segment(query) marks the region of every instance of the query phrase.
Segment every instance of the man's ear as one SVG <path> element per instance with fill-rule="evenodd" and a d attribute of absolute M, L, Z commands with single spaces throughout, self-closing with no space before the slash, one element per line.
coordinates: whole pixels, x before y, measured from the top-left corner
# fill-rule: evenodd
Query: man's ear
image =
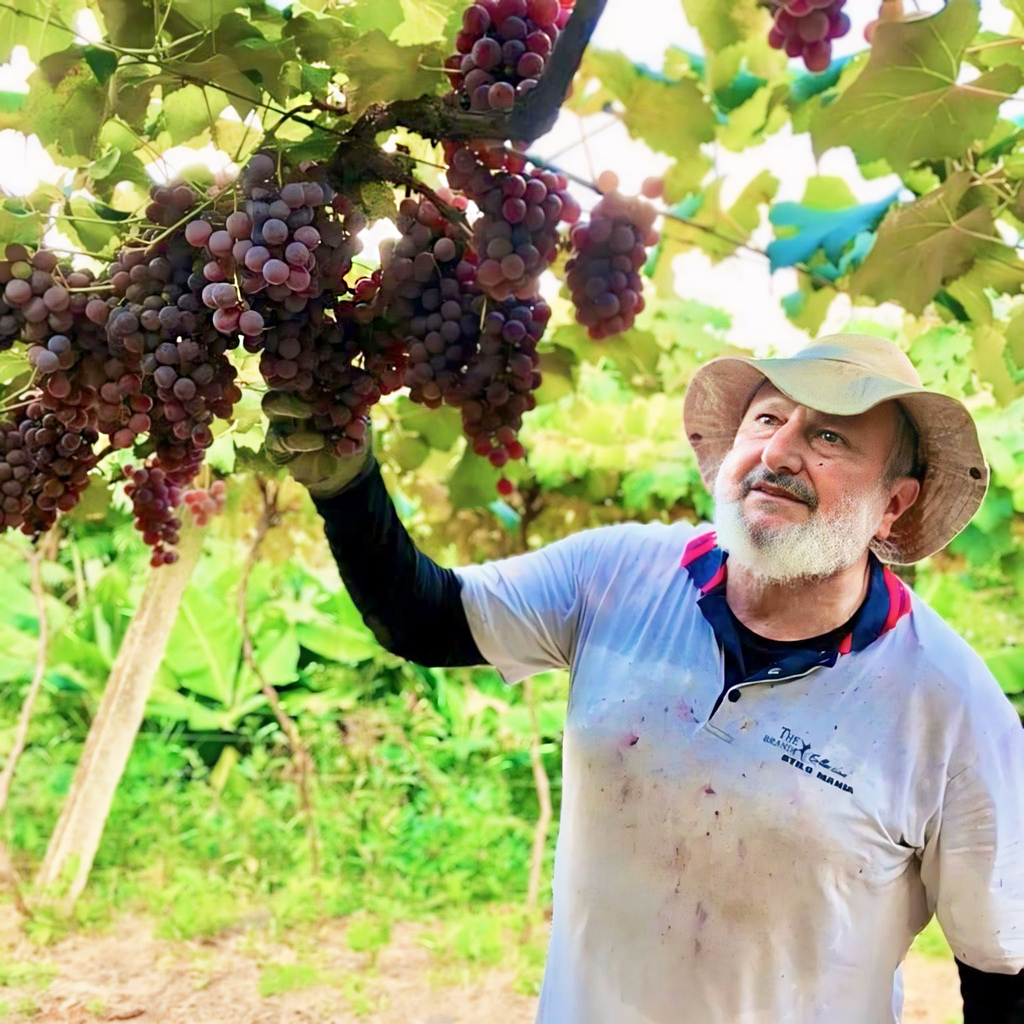
<path fill-rule="evenodd" d="M 920 493 L 921 485 L 919 481 L 911 477 L 901 477 L 890 487 L 890 496 L 878 529 L 875 535 L 875 539 L 882 541 L 886 540 L 890 534 L 894 523 L 917 499 Z"/>

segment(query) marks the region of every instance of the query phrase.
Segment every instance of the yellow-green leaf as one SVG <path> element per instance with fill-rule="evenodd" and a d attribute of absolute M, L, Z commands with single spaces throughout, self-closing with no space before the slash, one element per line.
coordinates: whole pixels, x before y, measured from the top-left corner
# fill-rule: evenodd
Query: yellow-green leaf
<path fill-rule="evenodd" d="M 413 98 L 437 92 L 442 84 L 443 76 L 433 69 L 441 66 L 444 56 L 437 46 L 402 46 L 390 40 L 379 30 L 363 36 L 337 55 L 338 64 L 349 78 L 345 88 L 351 113 L 357 115 L 373 103 Z"/>
<path fill-rule="evenodd" d="M 897 172 L 918 161 L 957 156 L 992 130 L 1000 104 L 1021 86 L 1022 70 L 1005 64 L 968 83 L 957 83 L 964 51 L 977 32 L 979 17 L 976 0 L 949 0 L 945 8 L 933 17 L 905 22 L 883 22 L 877 26 L 870 58 L 858 78 L 835 102 L 822 107 L 812 119 L 811 130 L 816 155 L 841 144 L 850 146 L 861 163 L 884 157 Z"/>
<path fill-rule="evenodd" d="M 991 243 L 993 223 L 990 211 L 980 204 L 962 214 L 962 201 L 970 183 L 969 172 L 957 172 L 940 188 L 907 205 L 891 207 L 879 228 L 876 242 L 864 263 L 851 275 L 850 294 L 869 296 L 877 301 L 895 301 L 912 313 L 920 314 L 942 286 L 966 273 L 980 248 Z"/>

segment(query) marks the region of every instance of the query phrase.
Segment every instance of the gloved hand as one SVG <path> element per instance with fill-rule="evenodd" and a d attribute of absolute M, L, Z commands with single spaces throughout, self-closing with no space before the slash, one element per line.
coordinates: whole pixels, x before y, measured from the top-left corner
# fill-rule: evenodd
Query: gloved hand
<path fill-rule="evenodd" d="M 265 450 L 270 460 L 276 465 L 286 467 L 294 478 L 306 487 L 314 498 L 325 498 L 335 495 L 356 477 L 366 465 L 370 448 L 369 430 L 362 444 L 352 455 L 338 456 L 327 450 L 325 435 L 312 429 L 309 420 L 313 407 L 301 398 L 284 392 L 271 391 L 263 396 L 262 407 L 270 422 L 265 441 Z"/>

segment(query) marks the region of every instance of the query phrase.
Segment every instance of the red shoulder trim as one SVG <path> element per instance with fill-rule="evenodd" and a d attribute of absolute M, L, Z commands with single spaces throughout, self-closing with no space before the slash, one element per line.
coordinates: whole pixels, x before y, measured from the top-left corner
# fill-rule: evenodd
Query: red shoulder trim
<path fill-rule="evenodd" d="M 882 629 L 882 633 L 889 631 L 895 626 L 899 619 L 910 612 L 911 608 L 910 595 L 906 586 L 888 567 L 883 567 L 883 575 L 889 597 L 889 611 Z"/>
<path fill-rule="evenodd" d="M 680 567 L 685 568 L 698 558 L 713 550 L 716 544 L 716 534 L 713 530 L 694 538 L 687 544 L 680 562 Z"/>
<path fill-rule="evenodd" d="M 853 635 L 852 633 L 848 633 L 841 642 L 838 649 L 838 653 L 841 655 L 849 654 L 852 648 Z"/>
<path fill-rule="evenodd" d="M 726 576 L 726 566 L 724 562 L 714 574 L 700 589 L 702 594 L 706 594 L 722 583 Z"/>

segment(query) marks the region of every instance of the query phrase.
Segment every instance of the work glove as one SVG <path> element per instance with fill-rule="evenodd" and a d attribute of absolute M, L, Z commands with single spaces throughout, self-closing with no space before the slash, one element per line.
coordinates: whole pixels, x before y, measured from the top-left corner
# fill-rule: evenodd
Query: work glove
<path fill-rule="evenodd" d="M 313 428 L 309 420 L 314 410 L 311 404 L 294 395 L 278 391 L 270 391 L 263 396 L 262 407 L 269 421 L 265 442 L 265 451 L 272 464 L 285 467 L 297 481 L 305 486 L 313 498 L 325 498 L 335 495 L 360 474 L 369 459 L 370 443 L 369 429 L 360 447 L 352 455 L 338 456 L 328 450 L 325 436 Z"/>

